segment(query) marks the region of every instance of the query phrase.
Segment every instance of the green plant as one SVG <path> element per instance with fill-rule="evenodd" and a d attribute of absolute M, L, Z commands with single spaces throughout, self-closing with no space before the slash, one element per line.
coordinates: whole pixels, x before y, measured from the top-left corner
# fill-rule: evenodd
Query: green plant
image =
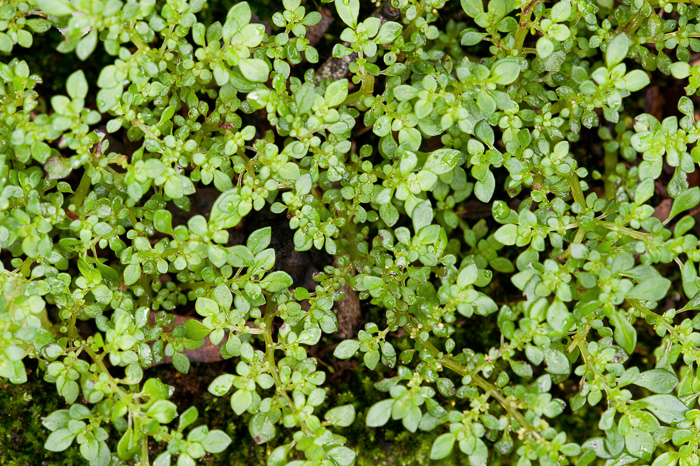
<path fill-rule="evenodd" d="M 529 0 L 397 0 L 379 6 L 352 0 L 325 0 L 337 21 L 331 30 L 311 2 L 287 0 L 259 23 L 247 2 L 234 4 L 224 19 L 204 24 L 206 1 L 9 0 L 0 9 L 0 154 L 0 284 L 0 376 L 18 385 L 27 381 L 25 362 L 31 360 L 67 405 L 45 415 L 46 449 L 57 453 L 75 447 L 90 464 L 189 464 L 232 447 L 228 433 L 198 422 L 200 410 L 171 402 L 174 387 L 150 375 L 150 366 L 167 362 L 185 375 L 204 349 L 214 347 L 216 359 L 233 362 L 207 386 L 211 394 L 228 399 L 238 422 L 246 424 L 254 444 L 268 444 L 268 465 L 354 464 L 357 447 L 342 428 L 406 429 L 432 432 L 431 460 L 465 454 L 471 464 L 616 464 L 692 465 L 700 462 L 700 409 L 696 407 L 700 337 L 700 254 L 693 215 L 700 199 L 695 173 L 700 154 L 694 104 L 700 94 L 700 67 L 688 64 L 700 47 L 699 6 L 672 0 Z M 359 360 L 374 378 L 375 403 L 337 393 L 327 375 L 341 359 Z M 324 252 L 312 285 L 293 274 L 278 257 L 311 250 Z M 685 92 L 667 113 L 643 113 L 644 90 L 676 88 Z M 10 55 L 43 33 L 62 37 L 48 63 L 40 61 L 48 51 L 29 48 L 26 61 Z M 40 95 L 42 80 L 62 79 L 60 60 L 75 60 L 65 82 L 66 95 Z M 199 195 L 216 192 L 213 206 L 196 205 Z M 286 228 L 293 230 L 287 243 L 272 247 Z M 360 317 L 345 311 L 363 301 Z"/>

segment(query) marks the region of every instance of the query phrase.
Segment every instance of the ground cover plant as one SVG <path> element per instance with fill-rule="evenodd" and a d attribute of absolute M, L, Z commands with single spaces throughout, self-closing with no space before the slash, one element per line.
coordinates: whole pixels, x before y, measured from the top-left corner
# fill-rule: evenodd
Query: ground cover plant
<path fill-rule="evenodd" d="M 692 465 L 700 463 L 700 410 L 697 405 L 700 334 L 700 251 L 695 217 L 700 198 L 697 98 L 700 86 L 698 5 L 681 0 L 397 0 L 376 4 L 357 0 L 216 2 L 201 0 L 8 0 L 0 8 L 0 376 L 5 382 L 33 388 L 3 404 L 7 411 L 48 391 L 50 402 L 33 404 L 30 419 L 43 425 L 34 438 L 54 458 L 82 458 L 88 464 L 190 465 L 236 453 L 241 464 L 346 465 L 357 463 L 533 464 Z M 19 443 L 16 417 L 0 427 Z M 20 461 L 3 448 L 3 462 Z"/>

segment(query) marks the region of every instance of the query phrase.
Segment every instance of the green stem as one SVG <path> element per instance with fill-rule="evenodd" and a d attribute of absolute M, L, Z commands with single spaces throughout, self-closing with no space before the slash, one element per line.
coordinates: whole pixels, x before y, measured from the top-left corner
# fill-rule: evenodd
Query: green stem
<path fill-rule="evenodd" d="M 20 275 L 23 277 L 28 277 L 30 272 L 31 266 L 34 262 L 34 259 L 28 257 L 24 262 L 20 271 Z"/>
<path fill-rule="evenodd" d="M 434 346 L 431 342 L 426 340 L 423 345 L 443 366 L 453 371 L 462 376 L 470 376 L 474 382 L 490 396 L 494 398 L 518 424 L 525 428 L 530 435 L 535 438 L 540 438 L 541 434 L 534 429 L 527 421 L 523 415 L 517 408 L 517 406 L 510 402 L 502 396 L 498 388 L 479 375 L 471 372 L 448 355 L 445 355 Z M 406 326 L 411 332 L 416 329 L 410 322 Z"/>
<path fill-rule="evenodd" d="M 293 400 L 284 388 L 280 378 L 274 354 L 276 346 L 272 339 L 272 325 L 275 315 L 275 306 L 271 299 L 270 293 L 265 293 L 266 303 L 267 301 L 264 317 L 264 321 L 265 327 L 262 333 L 266 344 L 265 359 L 271 370 L 271 374 L 277 389 L 277 393 L 281 393 L 288 403 L 290 407 L 296 416 L 302 430 L 307 435 L 313 435 L 312 431 L 306 424 L 304 420 L 298 415 L 299 411 L 296 407 Z"/>
<path fill-rule="evenodd" d="M 666 329 L 670 336 L 670 341 L 671 341 L 685 348 L 690 348 L 696 361 L 700 361 L 700 348 L 697 348 L 694 343 L 689 342 L 687 336 L 678 332 L 675 327 L 662 316 L 657 314 L 643 306 L 640 300 L 632 299 L 626 299 L 627 302 L 638 312 L 642 315 L 645 315 L 654 318 L 654 327 L 655 329 L 661 326 Z"/>
<path fill-rule="evenodd" d="M 243 150 L 239 150 L 237 154 L 238 155 L 244 160 L 245 164 L 246 171 L 251 178 L 252 178 L 253 182 L 255 182 L 256 178 L 253 161 L 245 154 Z"/>
<path fill-rule="evenodd" d="M 587 343 L 585 339 L 585 333 L 582 337 L 578 334 L 574 337 L 576 345 L 579 349 L 584 363 L 595 375 L 596 379 L 599 379 L 603 381 L 604 389 L 606 393 L 606 397 L 608 401 L 608 406 L 610 406 L 610 391 L 611 389 L 608 383 L 603 374 L 599 371 L 595 365 L 595 362 L 590 361 L 592 358 L 590 354 L 587 349 Z"/>
<path fill-rule="evenodd" d="M 149 462 L 148 445 L 148 436 L 144 436 L 141 441 L 141 464 L 146 466 L 150 464 Z"/>
<path fill-rule="evenodd" d="M 601 221 L 596 221 L 597 224 L 604 226 L 609 230 L 619 232 L 636 239 L 643 241 L 647 239 L 648 235 L 647 233 L 642 232 L 625 227 L 617 224 L 613 222 Z"/>
<path fill-rule="evenodd" d="M 642 232 L 611 222 L 599 220 L 592 220 L 598 225 L 602 226 L 611 231 L 614 231 L 645 242 L 649 236 L 649 233 Z M 554 227 L 550 229 L 553 231 L 568 230 L 581 227 L 578 221 L 559 227 Z M 582 241 L 585 235 L 585 231 L 580 228 L 575 237 L 573 242 L 577 243 Z"/>
<path fill-rule="evenodd" d="M 343 105 L 347 106 L 358 102 L 368 95 L 371 95 L 374 91 L 374 75 L 365 74 L 361 87 L 358 91 L 353 93 L 349 95 L 342 104 Z"/>
<path fill-rule="evenodd" d="M 648 316 L 653 317 L 655 321 L 654 325 L 656 326 L 660 325 L 666 328 L 667 331 L 678 340 L 681 340 L 681 336 L 672 325 L 667 322 L 662 316 L 657 314 L 643 306 L 640 300 L 634 299 L 625 299 L 635 310 L 641 314 Z"/>
<path fill-rule="evenodd" d="M 604 183 L 605 195 L 608 200 L 613 200 L 616 196 L 616 187 L 613 179 L 611 178 L 615 175 L 618 159 L 618 155 L 617 151 L 605 151 L 605 164 Z"/>
<path fill-rule="evenodd" d="M 140 297 L 139 301 L 145 300 L 146 302 L 142 304 L 150 308 L 153 300 L 152 288 L 146 275 L 143 275 L 139 281 L 142 288 L 144 288 L 145 293 Z"/>
<path fill-rule="evenodd" d="M 700 32 L 689 32 L 685 34 L 686 39 L 687 38 L 699 38 L 700 36 Z M 667 40 L 669 39 L 677 36 L 678 32 L 670 32 L 672 33 L 668 33 L 664 34 L 664 39 Z"/>
<path fill-rule="evenodd" d="M 135 228 L 138 222 L 134 213 L 132 209 L 127 209 L 127 215 L 131 224 L 132 224 L 132 227 Z"/>
<path fill-rule="evenodd" d="M 573 197 L 575 202 L 578 202 L 581 206 L 585 208 L 586 204 L 584 193 L 583 193 L 578 176 L 574 173 L 570 173 L 566 178 L 571 188 Z"/>
<path fill-rule="evenodd" d="M 625 32 L 628 36 L 632 36 L 641 25 L 642 21 L 648 17 L 642 14 L 641 9 L 636 12 L 633 16 L 624 26 L 619 25 L 615 32 L 615 36 Z M 650 14 L 654 14 L 653 12 Z"/>
<path fill-rule="evenodd" d="M 86 168 L 83 174 L 80 182 L 75 194 L 73 202 L 76 213 L 78 212 L 84 201 L 92 184 L 91 178 L 88 175 L 88 169 Z"/>
<path fill-rule="evenodd" d="M 515 49 L 522 53 L 525 39 L 526 38 L 530 28 L 530 16 L 536 4 L 543 0 L 532 0 L 521 12 L 519 23 L 519 28 L 515 36 Z"/>
<path fill-rule="evenodd" d="M 119 387 L 118 383 L 111 374 L 103 361 L 103 356 L 98 355 L 89 345 L 85 344 L 80 346 L 93 360 L 97 368 L 108 376 L 111 385 L 115 392 L 123 398 L 127 398 L 127 393 Z M 74 311 L 68 324 L 68 335 L 71 340 L 76 341 L 80 341 L 81 339 L 75 327 L 75 323 L 77 318 L 77 310 Z"/>

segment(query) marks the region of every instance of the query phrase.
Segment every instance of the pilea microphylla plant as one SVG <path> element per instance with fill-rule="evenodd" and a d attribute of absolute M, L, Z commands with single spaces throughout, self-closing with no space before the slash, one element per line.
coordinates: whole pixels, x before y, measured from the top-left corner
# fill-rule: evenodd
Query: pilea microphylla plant
<path fill-rule="evenodd" d="M 66 403 L 44 417 L 47 451 L 78 450 L 88 464 L 190 465 L 248 441 L 267 451 L 267 465 L 352 465 L 362 456 L 344 429 L 398 429 L 434 438 L 428 457 L 468 464 L 695 465 L 700 462 L 699 362 L 700 358 L 700 249 L 693 216 L 700 201 L 697 102 L 700 68 L 691 64 L 700 48 L 699 6 L 680 0 L 395 0 L 381 4 L 351 0 L 299 2 L 227 4 L 221 17 L 206 14 L 216 2 L 201 0 L 6 0 L 0 8 L 0 284 L 0 376 L 19 385 L 36 369 Z M 251 437 L 234 442 L 224 430 L 200 422 L 196 399 L 187 408 L 172 401 L 177 388 L 152 375 L 156 364 L 186 374 L 208 348 L 222 369 L 207 390 L 230 401 L 230 417 L 247 428 Z M 372 378 L 375 400 L 342 403 L 330 378 L 349 359 Z M 322 259 L 311 283 L 293 276 L 281 256 Z M 53 71 L 71 59 L 76 65 L 64 76 Z M 290 241 L 273 247 L 286 230 Z M 50 57 L 42 69 L 37 55 Z"/>

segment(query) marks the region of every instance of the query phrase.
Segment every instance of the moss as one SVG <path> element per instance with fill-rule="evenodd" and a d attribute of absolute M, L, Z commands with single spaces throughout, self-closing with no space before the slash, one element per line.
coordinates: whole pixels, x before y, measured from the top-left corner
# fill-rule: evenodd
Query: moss
<path fill-rule="evenodd" d="M 28 382 L 21 385 L 15 385 L 8 383 L 0 384 L 0 464 L 5 465 L 19 466 L 30 465 L 80 465 L 86 463 L 79 453 L 78 448 L 74 446 L 63 452 L 54 453 L 44 449 L 44 442 L 50 432 L 42 426 L 41 422 L 43 418 L 55 410 L 66 408 L 62 398 L 57 396 L 54 386 L 44 382 L 33 369 L 28 376 Z"/>
<path fill-rule="evenodd" d="M 49 433 L 41 424 L 41 419 L 54 411 L 66 407 L 61 398 L 56 395 L 54 386 L 46 383 L 33 371 L 29 374 L 27 383 L 20 385 L 5 384 L 0 386 L 0 465 L 72 465 L 85 464 L 75 445 L 62 453 L 52 453 L 42 447 Z M 230 406 L 229 398 L 215 397 L 207 392 L 208 385 L 215 377 L 231 368 L 224 364 L 193 364 L 189 374 L 183 375 L 172 371 L 170 367 L 159 367 L 147 372 L 146 377 L 158 377 L 166 383 L 177 387 L 173 400 L 184 410 L 194 404 L 198 408 L 200 416 L 195 426 L 205 424 L 211 429 L 222 429 L 233 439 L 232 445 L 222 454 L 205 456 L 201 463 L 215 465 L 264 465 L 268 455 L 274 447 L 290 440 L 289 432 L 280 431 L 286 438 L 279 436 L 273 444 L 262 448 L 253 442 L 248 432 L 246 416 L 235 416 Z M 367 429 L 362 422 L 357 422 L 349 427 L 336 430 L 348 439 L 348 443 L 358 454 L 356 464 L 360 466 L 407 466 L 419 464 L 433 464 L 437 466 L 458 466 L 470 464 L 466 455 L 453 455 L 441 461 L 431 462 L 429 456 L 433 441 L 442 431 L 412 433 L 405 431 L 400 421 L 391 421 L 381 429 Z M 369 407 L 389 395 L 373 389 L 374 382 L 394 374 L 388 373 L 381 376 L 362 367 L 339 378 L 336 392 L 329 392 L 326 404 L 317 411 L 321 414 L 330 407 L 345 404 L 354 404 L 359 421 L 363 421 Z M 571 426 L 571 431 L 578 431 L 593 421 L 574 415 L 566 417 L 566 425 Z M 492 458 L 492 465 L 510 464 L 508 459 Z M 153 444 L 152 457 L 164 448 L 164 444 Z"/>

